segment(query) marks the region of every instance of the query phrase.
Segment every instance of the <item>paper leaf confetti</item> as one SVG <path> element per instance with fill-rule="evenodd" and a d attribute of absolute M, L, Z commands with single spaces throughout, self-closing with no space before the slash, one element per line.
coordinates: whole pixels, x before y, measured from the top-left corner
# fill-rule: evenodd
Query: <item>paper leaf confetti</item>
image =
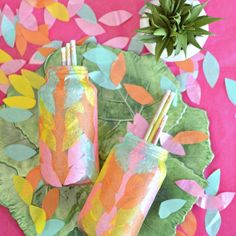
<path fill-rule="evenodd" d="M 220 169 L 218 169 L 212 173 L 207 179 L 208 183 L 208 185 L 205 189 L 206 194 L 209 195 L 216 195 L 219 189 L 220 181 L 220 177 L 221 173 Z"/>
<path fill-rule="evenodd" d="M 11 122 L 20 122 L 24 121 L 28 119 L 32 116 L 32 113 L 30 111 L 16 108 L 4 108 L 0 109 L 0 117 L 6 121 Z"/>
<path fill-rule="evenodd" d="M 21 29 L 21 25 L 18 23 L 16 23 L 16 47 L 21 56 L 23 56 L 25 54 L 27 47 L 27 42 L 23 35 L 22 36 Z"/>
<path fill-rule="evenodd" d="M 5 63 L 12 60 L 13 58 L 6 52 L 4 50 L 0 49 L 0 63 Z"/>
<path fill-rule="evenodd" d="M 126 73 L 126 66 L 125 57 L 123 53 L 120 53 L 118 56 L 117 60 L 114 61 L 111 68 L 111 73 L 110 78 L 111 76 L 111 81 L 117 86 L 119 85 L 124 78 Z"/>
<path fill-rule="evenodd" d="M 79 27 L 86 35 L 93 36 L 100 35 L 104 33 L 105 33 L 105 31 L 102 26 L 101 26 L 97 23 L 93 23 L 84 19 L 80 18 L 76 18 L 78 19 L 75 19 L 76 23 Z"/>
<path fill-rule="evenodd" d="M 236 81 L 226 78 L 225 80 L 225 84 L 228 97 L 231 102 L 235 105 L 236 105 Z"/>
<path fill-rule="evenodd" d="M 13 23 L 14 22 L 11 22 L 7 16 L 3 15 L 1 23 L 1 31 L 4 39 L 7 44 L 8 45 L 13 48 L 15 43 L 16 36 L 15 27 Z"/>
<path fill-rule="evenodd" d="M 44 12 L 44 22 L 47 26 L 48 24 L 49 29 L 53 26 L 56 20 L 56 18 L 51 15 L 45 7 Z"/>
<path fill-rule="evenodd" d="M 193 59 L 188 59 L 184 61 L 179 61 L 174 63 L 181 69 L 182 69 L 182 70 L 190 73 L 194 72 L 194 64 L 192 60 Z"/>
<path fill-rule="evenodd" d="M 27 79 L 33 88 L 38 89 L 45 83 L 45 79 L 43 77 L 36 73 L 26 69 L 22 69 L 21 72 L 23 76 Z"/>
<path fill-rule="evenodd" d="M 197 228 L 197 221 L 195 216 L 191 210 L 187 215 L 186 214 L 185 220 L 180 226 L 182 229 L 186 234 L 186 235 L 190 236 L 194 236 L 196 232 Z"/>
<path fill-rule="evenodd" d="M 190 76 L 187 81 L 187 94 L 189 98 L 193 103 L 200 104 L 201 96 L 201 88 L 198 82 L 191 76 Z"/>
<path fill-rule="evenodd" d="M 1 65 L 0 69 L 7 75 L 15 73 L 19 70 L 25 65 L 26 61 L 22 59 L 14 59 L 12 60 L 7 62 Z"/>
<path fill-rule="evenodd" d="M 182 189 L 182 190 L 195 197 L 199 197 L 204 196 L 204 189 L 196 182 L 192 180 L 188 180 L 182 179 L 184 180 L 179 180 L 175 182 L 178 187 Z"/>
<path fill-rule="evenodd" d="M 32 201 L 33 193 L 33 189 L 30 183 L 24 178 L 20 176 L 14 176 L 13 179 L 14 186 L 16 191 L 22 200 L 28 205 L 30 205 Z"/>
<path fill-rule="evenodd" d="M 128 47 L 128 51 L 132 51 L 138 54 L 140 54 L 142 51 L 144 47 L 144 43 L 138 38 L 138 34 L 136 34 L 136 35 L 132 37 Z"/>
<path fill-rule="evenodd" d="M 84 0 L 69 0 L 68 3 L 67 7 L 69 14 L 70 17 L 73 17 L 84 5 Z"/>
<path fill-rule="evenodd" d="M 13 144 L 4 148 L 4 151 L 5 155 L 13 160 L 19 161 L 23 161 L 28 159 L 32 157 L 36 154 L 36 151 L 33 149 L 25 145 L 21 144 Z"/>
<path fill-rule="evenodd" d="M 69 21 L 69 13 L 66 7 L 61 3 L 57 2 L 54 2 L 46 6 L 47 11 L 54 17 L 57 19 L 62 21 L 67 22 Z"/>
<path fill-rule="evenodd" d="M 26 0 L 28 3 L 37 8 L 41 8 L 45 7 L 50 4 L 53 3 L 53 0 Z"/>
<path fill-rule="evenodd" d="M 2 10 L 2 16 L 5 15 L 11 22 L 15 22 L 14 21 L 15 16 L 13 11 L 12 10 L 9 6 L 10 5 L 5 4 Z"/>
<path fill-rule="evenodd" d="M 200 143 L 208 139 L 208 135 L 200 131 L 195 130 L 193 131 L 184 131 L 179 133 L 174 137 L 174 141 L 179 142 L 181 144 L 193 144 Z"/>
<path fill-rule="evenodd" d="M 4 99 L 3 100 L 3 101 L 7 106 L 12 107 L 20 108 L 25 109 L 30 109 L 34 107 L 36 103 L 36 100 L 28 97 L 20 96 L 11 96 L 13 97 L 8 97 Z"/>
<path fill-rule="evenodd" d="M 179 199 L 171 199 L 169 200 L 168 200 L 161 202 L 159 210 L 159 215 L 161 219 L 164 219 L 171 215 L 173 213 L 177 212 L 179 210 L 185 205 L 186 201 L 187 200 Z"/>
<path fill-rule="evenodd" d="M 206 232 L 207 232 L 209 236 L 216 236 L 220 228 L 221 224 L 221 216 L 219 212 L 220 211 L 207 211 L 205 217 L 205 224 Z"/>
<path fill-rule="evenodd" d="M 77 15 L 81 17 L 79 18 L 81 18 L 88 21 L 92 23 L 97 23 L 97 18 L 95 13 L 91 7 L 85 3 L 85 5 L 84 3 L 82 7 L 77 13 Z"/>
<path fill-rule="evenodd" d="M 53 236 L 55 235 L 64 227 L 65 223 L 64 221 L 57 219 L 51 219 L 46 222 L 46 225 L 43 232 L 42 232 L 41 236 Z"/>
<path fill-rule="evenodd" d="M 173 137 L 169 134 L 162 132 L 161 137 L 160 135 L 160 140 L 161 146 L 171 153 L 176 155 L 183 156 L 185 155 L 185 151 L 182 145 L 179 143 L 173 140 Z"/>
<path fill-rule="evenodd" d="M 9 81 L 7 77 L 4 72 L 0 69 L 0 84 L 9 85 Z"/>
<path fill-rule="evenodd" d="M 122 49 L 126 47 L 129 41 L 129 37 L 116 37 L 114 38 L 113 38 L 103 43 L 103 45 L 108 46 L 115 48 L 119 48 Z"/>
<path fill-rule="evenodd" d="M 46 218 L 47 220 L 51 218 L 57 208 L 59 201 L 59 190 L 55 188 L 53 189 L 51 189 L 47 194 L 44 199 L 42 204 L 42 208 L 45 210 L 46 214 Z"/>
<path fill-rule="evenodd" d="M 29 208 L 30 212 L 30 215 L 35 225 L 36 232 L 40 235 L 43 231 L 45 227 L 46 223 L 46 215 L 45 211 L 41 208 L 40 208 L 32 205 L 31 204 Z"/>
<path fill-rule="evenodd" d="M 119 10 L 115 11 L 112 11 L 102 16 L 98 21 L 106 25 L 111 26 L 116 26 L 120 25 L 125 22 L 129 20 L 132 16 L 133 15 L 129 12 L 124 10 Z"/>
<path fill-rule="evenodd" d="M 141 86 L 130 84 L 124 84 L 124 87 L 127 92 L 131 98 L 142 105 L 145 105 L 153 103 L 154 101 L 153 97 L 150 94 L 146 89 Z"/>
<path fill-rule="evenodd" d="M 213 88 L 216 84 L 219 77 L 220 71 L 220 69 L 219 64 L 216 58 L 209 52 L 206 53 L 203 63 L 203 70 L 207 81 L 211 88 Z"/>
<path fill-rule="evenodd" d="M 39 185 L 39 184 L 42 179 L 41 173 L 40 170 L 40 166 L 37 166 L 30 171 L 29 172 L 26 177 L 26 180 L 31 183 L 33 190 L 36 190 Z"/>

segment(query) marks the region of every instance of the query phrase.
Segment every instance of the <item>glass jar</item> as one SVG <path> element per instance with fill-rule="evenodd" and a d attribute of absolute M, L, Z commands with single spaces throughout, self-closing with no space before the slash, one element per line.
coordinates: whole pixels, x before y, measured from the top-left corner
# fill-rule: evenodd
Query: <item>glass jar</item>
<path fill-rule="evenodd" d="M 93 236 L 111 235 L 112 236 L 122 236 L 126 235 L 133 236 L 137 235 L 148 212 L 166 176 L 166 167 L 165 162 L 168 156 L 168 152 L 164 149 L 160 147 L 147 142 L 129 133 L 128 133 L 120 144 L 115 145 L 111 151 L 83 208 L 79 215 L 78 222 L 80 228 L 84 231 L 86 235 Z"/>
<path fill-rule="evenodd" d="M 50 67 L 46 73 L 46 84 L 40 88 L 38 93 L 39 115 L 39 144 L 41 172 L 42 176 L 46 183 L 56 187 L 66 186 L 68 185 L 89 183 L 95 181 L 99 170 L 98 151 L 98 128 L 97 105 L 97 91 L 95 86 L 89 81 L 87 67 L 79 66 L 61 66 L 59 67 Z"/>

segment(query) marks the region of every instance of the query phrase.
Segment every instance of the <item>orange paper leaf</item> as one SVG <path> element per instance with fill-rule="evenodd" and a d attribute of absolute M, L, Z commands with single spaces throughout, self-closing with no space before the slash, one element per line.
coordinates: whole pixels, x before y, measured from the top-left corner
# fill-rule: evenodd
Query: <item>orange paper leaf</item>
<path fill-rule="evenodd" d="M 175 141 L 181 144 L 193 144 L 200 143 L 208 139 L 208 135 L 200 131 L 199 131 L 193 130 L 195 131 L 184 131 L 177 134 L 173 139 Z"/>
<path fill-rule="evenodd" d="M 17 22 L 16 27 L 16 47 L 21 56 L 23 56 L 24 55 L 27 48 L 27 42 L 23 36 L 21 32 L 21 27 Z"/>
<path fill-rule="evenodd" d="M 43 55 L 45 57 L 46 57 L 56 50 L 56 48 L 44 47 L 39 48 L 38 50 L 42 56 Z"/>
<path fill-rule="evenodd" d="M 46 218 L 47 220 L 51 218 L 55 212 L 58 206 L 59 200 L 59 190 L 55 188 L 49 191 L 45 197 L 42 204 L 42 208 L 45 210 L 46 214 Z"/>
<path fill-rule="evenodd" d="M 41 179 L 42 181 L 42 178 L 40 170 L 40 166 L 37 166 L 34 168 L 27 174 L 26 179 L 27 180 L 30 182 L 33 188 L 34 191 L 37 188 L 40 181 Z"/>
<path fill-rule="evenodd" d="M 85 36 L 76 41 L 76 44 L 80 46 L 84 44 L 84 43 L 89 37 L 90 36 Z"/>
<path fill-rule="evenodd" d="M 153 98 L 147 90 L 140 86 L 135 85 L 131 84 L 124 84 L 124 86 L 126 90 L 130 97 L 136 101 L 137 102 L 143 105 L 150 104 L 154 102 L 154 100 Z"/>
<path fill-rule="evenodd" d="M 180 226 L 185 233 L 189 236 L 194 236 L 196 232 L 197 228 L 197 221 L 195 216 L 191 210 L 187 215 L 184 222 L 180 225 Z"/>
<path fill-rule="evenodd" d="M 125 58 L 123 53 L 120 53 L 117 60 L 113 62 L 111 69 L 111 79 L 113 83 L 117 86 L 118 86 L 123 79 L 126 73 L 126 67 Z"/>
<path fill-rule="evenodd" d="M 186 59 L 188 60 L 176 62 L 176 65 L 182 69 L 183 70 L 187 72 L 191 72 L 190 73 L 194 72 L 194 64 L 192 60 L 190 59 Z"/>
<path fill-rule="evenodd" d="M 42 8 L 54 2 L 53 0 L 27 0 L 28 3 L 37 8 Z"/>
<path fill-rule="evenodd" d="M 182 232 L 177 230 L 176 232 L 176 236 L 185 236 L 187 235 Z"/>

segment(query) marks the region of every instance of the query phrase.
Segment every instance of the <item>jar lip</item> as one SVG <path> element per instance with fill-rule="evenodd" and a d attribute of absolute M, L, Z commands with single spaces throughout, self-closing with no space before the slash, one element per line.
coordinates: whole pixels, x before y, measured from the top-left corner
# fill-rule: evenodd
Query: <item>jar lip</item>
<path fill-rule="evenodd" d="M 55 72 L 60 73 L 67 73 L 69 72 L 71 74 L 75 73 L 79 72 L 77 73 L 82 73 L 87 74 L 88 72 L 87 67 L 83 66 L 51 66 L 47 68 L 46 73 L 47 74 L 57 71 Z"/>

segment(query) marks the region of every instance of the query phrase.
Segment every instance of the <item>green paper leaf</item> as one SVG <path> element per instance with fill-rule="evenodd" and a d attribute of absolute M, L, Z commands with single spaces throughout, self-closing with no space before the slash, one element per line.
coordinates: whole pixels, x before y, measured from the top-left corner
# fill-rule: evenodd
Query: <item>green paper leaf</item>
<path fill-rule="evenodd" d="M 30 111 L 22 109 L 14 108 L 3 108 L 1 109 L 0 110 L 0 117 L 6 121 L 11 122 L 20 122 L 24 121 L 28 119 L 32 116 L 32 113 Z"/>

